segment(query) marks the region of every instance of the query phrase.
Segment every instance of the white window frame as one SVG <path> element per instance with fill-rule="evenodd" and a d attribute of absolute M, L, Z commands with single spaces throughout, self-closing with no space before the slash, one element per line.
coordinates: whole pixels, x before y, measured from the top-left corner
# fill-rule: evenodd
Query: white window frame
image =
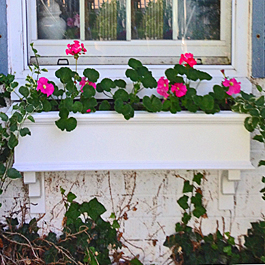
<path fill-rule="evenodd" d="M 221 11 L 220 40 L 187 40 L 183 41 L 177 39 L 177 26 L 178 17 L 177 2 L 180 0 L 172 0 L 173 6 L 172 26 L 173 30 L 173 40 L 135 40 L 131 39 L 131 27 L 130 4 L 131 0 L 126 0 L 126 26 L 127 40 L 111 41 L 97 41 L 85 40 L 84 15 L 84 0 L 80 0 L 80 39 L 88 50 L 89 55 L 87 56 L 99 57 L 99 62 L 101 58 L 110 56 L 119 57 L 135 57 L 139 58 L 144 57 L 152 57 L 155 55 L 159 55 L 159 57 L 169 57 L 173 54 L 176 56 L 184 52 L 189 47 L 191 49 L 195 56 L 205 57 L 209 56 L 230 58 L 231 52 L 230 46 L 231 40 L 230 13 L 231 15 L 231 0 L 221 0 Z M 30 30 L 28 34 L 29 43 L 34 42 L 34 45 L 42 56 L 65 57 L 65 48 L 68 43 L 73 41 L 68 39 L 64 40 L 56 40 L 56 45 L 54 40 L 48 40 L 38 39 L 37 28 L 36 1 L 27 1 L 28 16 L 27 21 Z M 30 55 L 34 54 L 30 51 L 29 51 Z M 229 12 L 225 12 L 225 10 L 229 10 Z"/>
<path fill-rule="evenodd" d="M 232 0 L 232 48 L 231 65 L 198 65 L 197 68 L 208 72 L 214 77 L 213 81 L 201 86 L 200 89 L 202 93 L 212 87 L 212 82 L 220 83 L 222 79 L 220 72 L 221 68 L 225 70 L 227 76 L 236 77 L 242 84 L 243 89 L 246 91 L 251 91 L 251 84 L 248 80 L 249 66 L 251 30 L 251 11 L 252 0 Z M 21 84 L 29 72 L 27 64 L 28 64 L 28 39 L 26 8 L 26 4 L 25 0 L 6 0 L 7 4 L 8 50 L 9 68 L 9 72 L 16 73 L 17 79 Z M 113 78 L 125 78 L 125 70 L 128 68 L 127 65 L 88 65 L 90 66 L 79 65 L 78 70 L 81 74 L 84 68 L 88 67 L 97 69 L 100 73 L 102 78 L 106 77 Z M 164 71 L 173 65 L 149 65 L 148 67 L 153 73 L 156 78 L 164 76 Z M 49 71 L 45 76 L 55 81 L 54 74 L 58 68 L 58 66 L 46 66 Z M 115 50 L 119 51 L 119 47 L 115 46 L 115 42 L 111 43 Z M 87 47 L 90 54 L 90 47 Z M 136 49 L 135 44 L 132 48 Z M 65 42 L 69 43 L 69 40 Z"/>

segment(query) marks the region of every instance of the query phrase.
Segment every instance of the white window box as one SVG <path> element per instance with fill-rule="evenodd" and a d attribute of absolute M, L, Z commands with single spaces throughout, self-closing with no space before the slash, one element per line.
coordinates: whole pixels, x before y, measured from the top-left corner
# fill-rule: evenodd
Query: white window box
<path fill-rule="evenodd" d="M 220 202 L 219 207 L 226 209 L 233 206 L 234 181 L 240 180 L 240 170 L 251 169 L 250 156 L 250 136 L 244 127 L 243 122 L 246 116 L 227 111 L 212 115 L 183 112 L 177 114 L 137 112 L 132 120 L 126 121 L 122 115 L 112 112 L 100 112 L 89 114 L 72 114 L 77 118 L 78 124 L 76 129 L 70 133 L 61 131 L 53 124 L 58 118 L 58 113 L 54 112 L 34 114 L 35 123 L 28 122 L 24 123 L 31 131 L 32 135 L 20 139 L 19 145 L 15 150 L 15 162 L 14 167 L 21 171 L 25 172 L 25 182 L 32 185 L 30 189 L 30 196 L 37 198 L 37 202 L 44 196 L 43 179 L 36 178 L 35 172 L 48 171 L 93 170 L 118 170 L 175 169 L 200 170 L 207 169 L 224 170 L 220 175 L 220 196 L 224 197 Z M 32 205 L 32 212 L 45 212 L 45 203 L 42 209 Z"/>

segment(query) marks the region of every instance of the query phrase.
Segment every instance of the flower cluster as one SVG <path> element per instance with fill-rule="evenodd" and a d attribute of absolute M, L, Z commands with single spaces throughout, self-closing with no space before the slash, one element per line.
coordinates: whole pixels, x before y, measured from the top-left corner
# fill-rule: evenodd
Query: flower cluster
<path fill-rule="evenodd" d="M 84 54 L 88 51 L 84 48 L 84 44 L 79 42 L 80 41 L 75 40 L 74 43 L 75 44 L 68 44 L 67 47 L 66 51 L 65 51 L 67 55 L 73 55 L 76 60 L 78 59 L 81 54 Z"/>
<path fill-rule="evenodd" d="M 186 85 L 183 83 L 176 83 L 170 84 L 168 79 L 162 77 L 158 80 L 157 85 L 157 93 L 162 96 L 166 99 L 171 95 L 173 95 L 179 98 L 185 96 L 188 90 Z M 225 92 L 229 95 L 232 96 L 232 95 L 240 93 L 241 87 L 241 83 L 236 80 L 235 78 L 229 79 L 225 76 L 223 69 L 222 71 L 221 71 L 224 75 L 225 79 L 222 83 L 223 87 L 229 89 Z M 184 62 L 184 66 L 187 67 L 193 68 L 197 63 L 192 53 L 184 53 L 186 54 L 181 54 L 181 56 L 179 61 L 179 65 L 182 65 Z"/>

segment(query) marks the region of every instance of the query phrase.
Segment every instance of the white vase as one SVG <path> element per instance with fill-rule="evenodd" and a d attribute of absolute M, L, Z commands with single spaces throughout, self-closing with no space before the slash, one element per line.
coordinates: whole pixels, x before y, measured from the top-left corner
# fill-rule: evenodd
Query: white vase
<path fill-rule="evenodd" d="M 42 6 L 42 10 L 40 12 L 40 18 L 38 22 L 38 38 L 41 39 L 62 39 L 64 35 L 66 28 L 66 23 L 60 16 L 61 12 L 60 9 L 59 4 L 53 1 L 48 5 L 50 6 L 45 5 Z"/>

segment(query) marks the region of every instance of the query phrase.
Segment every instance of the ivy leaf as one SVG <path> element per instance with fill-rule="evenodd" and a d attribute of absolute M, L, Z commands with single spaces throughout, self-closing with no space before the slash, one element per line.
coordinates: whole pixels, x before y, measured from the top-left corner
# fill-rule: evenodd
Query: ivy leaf
<path fill-rule="evenodd" d="M 184 224 L 188 224 L 189 220 L 190 222 L 191 216 L 191 215 L 185 212 L 183 215 L 182 220 L 182 221 Z"/>
<path fill-rule="evenodd" d="M 256 105 L 259 106 L 263 106 L 265 102 L 264 97 L 265 96 L 262 96 L 257 99 L 256 100 Z"/>
<path fill-rule="evenodd" d="M 194 175 L 193 180 L 195 182 L 199 185 L 201 185 L 201 181 L 203 178 L 204 177 L 203 174 L 199 173 L 198 173 Z"/>
<path fill-rule="evenodd" d="M 188 201 L 189 197 L 186 195 L 185 195 L 181 197 L 177 202 L 182 209 L 185 210 L 189 208 Z"/>
<path fill-rule="evenodd" d="M 34 123 L 35 121 L 34 117 L 30 115 L 26 118 L 29 120 Z"/>
<path fill-rule="evenodd" d="M 106 208 L 99 202 L 98 202 L 97 198 L 95 198 L 93 199 L 88 202 L 88 206 L 89 210 L 88 215 L 95 221 L 96 221 L 98 217 L 102 214 L 106 212 Z"/>
<path fill-rule="evenodd" d="M 119 229 L 120 227 L 120 226 L 117 220 L 114 220 L 112 226 L 114 229 Z"/>
<path fill-rule="evenodd" d="M 202 216 L 206 213 L 206 209 L 201 205 L 202 206 L 197 206 L 193 211 L 193 215 L 198 218 Z"/>
<path fill-rule="evenodd" d="M 15 179 L 22 178 L 22 176 L 19 171 L 18 172 L 15 168 L 11 168 L 7 170 L 7 176 L 12 179 Z"/>
<path fill-rule="evenodd" d="M 71 203 L 73 200 L 77 198 L 77 197 L 74 193 L 70 192 L 67 194 L 67 201 Z"/>
<path fill-rule="evenodd" d="M 183 191 L 181 192 L 186 193 L 194 191 L 193 190 L 193 185 L 190 185 L 190 182 L 186 180 L 187 181 L 184 181 Z"/>

